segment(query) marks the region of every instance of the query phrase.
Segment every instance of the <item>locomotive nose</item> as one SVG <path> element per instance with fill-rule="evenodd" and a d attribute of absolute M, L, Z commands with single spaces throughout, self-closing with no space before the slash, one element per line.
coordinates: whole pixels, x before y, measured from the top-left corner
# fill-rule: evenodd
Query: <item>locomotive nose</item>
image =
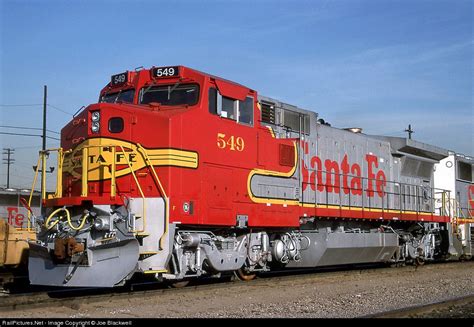
<path fill-rule="evenodd" d="M 125 125 L 129 120 L 129 115 L 123 112 L 118 113 L 114 106 L 120 106 L 118 105 L 105 103 L 99 103 L 97 104 L 93 104 L 84 109 L 67 124 L 61 131 L 61 147 L 64 149 L 70 149 L 76 146 L 88 138 L 98 137 L 104 135 L 108 136 L 112 135 L 116 137 L 119 136 L 124 136 L 122 132 L 126 131 L 127 129 Z"/>
<path fill-rule="evenodd" d="M 64 149 L 69 149 L 75 146 L 82 141 L 86 139 L 87 135 L 87 109 L 85 109 L 72 119 L 61 131 L 61 147 Z"/>

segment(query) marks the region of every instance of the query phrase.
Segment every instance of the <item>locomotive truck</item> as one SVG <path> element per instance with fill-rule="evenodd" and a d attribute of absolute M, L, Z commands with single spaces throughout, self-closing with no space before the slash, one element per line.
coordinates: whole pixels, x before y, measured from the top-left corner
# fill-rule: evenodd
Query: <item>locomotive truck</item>
<path fill-rule="evenodd" d="M 32 284 L 71 287 L 112 287 L 121 285 L 137 274 L 170 281 L 184 281 L 203 276 L 219 276 L 233 272 L 243 280 L 253 279 L 257 273 L 271 270 L 367 263 L 417 263 L 463 256 L 448 190 L 435 188 L 433 166 L 450 155 L 447 150 L 411 139 L 364 134 L 357 128 L 341 129 L 332 127 L 314 112 L 259 95 L 251 88 L 183 66 L 168 66 L 124 72 L 111 77 L 111 81 L 101 90 L 98 103 L 87 106 L 61 130 L 61 148 L 40 152 L 43 170 L 48 154 L 57 152 L 57 186 L 54 195 L 46 196 L 43 184 L 43 203 L 46 213 L 37 219 L 37 240 L 29 244 L 29 277 Z"/>

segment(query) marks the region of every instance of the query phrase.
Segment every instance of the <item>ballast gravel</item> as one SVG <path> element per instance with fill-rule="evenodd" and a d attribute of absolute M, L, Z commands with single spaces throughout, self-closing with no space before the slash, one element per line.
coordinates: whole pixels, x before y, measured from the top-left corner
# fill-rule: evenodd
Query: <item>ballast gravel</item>
<path fill-rule="evenodd" d="M 172 290 L 140 296 L 119 297 L 92 303 L 86 301 L 70 306 L 65 299 L 65 306 L 58 306 L 0 313 L 0 317 L 21 318 L 198 318 L 352 318 L 369 316 L 377 313 L 437 302 L 467 296 L 474 296 L 474 261 L 452 263 L 432 264 L 416 267 L 353 269 L 333 272 L 320 272 L 259 278 L 250 282 L 242 282 L 226 283 Z M 446 312 L 440 311 L 433 312 L 433 318 L 446 317 L 459 317 L 472 318 L 474 314 L 474 301 L 469 305 L 449 307 Z M 411 317 L 430 317 L 430 313 L 426 314 Z"/>

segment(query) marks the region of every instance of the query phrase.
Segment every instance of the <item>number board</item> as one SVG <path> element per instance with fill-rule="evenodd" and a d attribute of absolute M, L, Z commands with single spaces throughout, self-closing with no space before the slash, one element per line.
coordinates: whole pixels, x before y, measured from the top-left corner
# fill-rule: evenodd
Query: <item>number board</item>
<path fill-rule="evenodd" d="M 128 73 L 126 72 L 123 73 L 114 75 L 111 78 L 111 85 L 114 86 L 120 85 L 125 83 L 128 82 Z"/>
<path fill-rule="evenodd" d="M 155 78 L 166 78 L 179 76 L 179 66 L 173 66 L 169 67 L 157 67 L 152 69 L 152 77 Z"/>

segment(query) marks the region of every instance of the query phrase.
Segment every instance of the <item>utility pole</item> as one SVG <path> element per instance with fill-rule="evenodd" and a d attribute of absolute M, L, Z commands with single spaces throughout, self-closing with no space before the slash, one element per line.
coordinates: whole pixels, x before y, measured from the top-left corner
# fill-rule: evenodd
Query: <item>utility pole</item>
<path fill-rule="evenodd" d="M 3 164 L 6 164 L 7 166 L 7 189 L 10 188 L 9 181 L 10 183 L 10 164 L 12 164 L 15 160 L 12 158 L 11 157 L 14 153 L 14 149 L 10 148 L 3 148 L 4 152 L 3 151 L 3 155 L 6 155 L 6 158 L 3 158 Z"/>
<path fill-rule="evenodd" d="M 405 129 L 405 132 L 407 132 L 409 137 L 410 140 L 411 138 L 411 134 L 415 133 L 414 132 L 411 128 L 411 124 L 409 124 L 408 127 L 408 129 Z"/>
<path fill-rule="evenodd" d="M 44 90 L 43 113 L 43 119 L 42 150 L 42 154 L 41 159 L 42 157 L 41 166 L 42 167 L 41 174 L 41 198 L 45 200 L 46 194 L 46 172 L 45 168 L 46 162 L 45 152 L 46 148 L 46 131 L 47 97 L 47 87 L 48 86 L 44 85 Z M 42 203 L 42 201 L 40 201 L 40 208 L 42 215 L 44 210 Z"/>
<path fill-rule="evenodd" d="M 44 85 L 44 92 L 43 111 L 43 130 L 42 139 L 43 137 L 42 144 L 42 150 L 45 151 L 46 149 L 46 123 L 47 105 L 47 87 L 48 86 Z"/>

